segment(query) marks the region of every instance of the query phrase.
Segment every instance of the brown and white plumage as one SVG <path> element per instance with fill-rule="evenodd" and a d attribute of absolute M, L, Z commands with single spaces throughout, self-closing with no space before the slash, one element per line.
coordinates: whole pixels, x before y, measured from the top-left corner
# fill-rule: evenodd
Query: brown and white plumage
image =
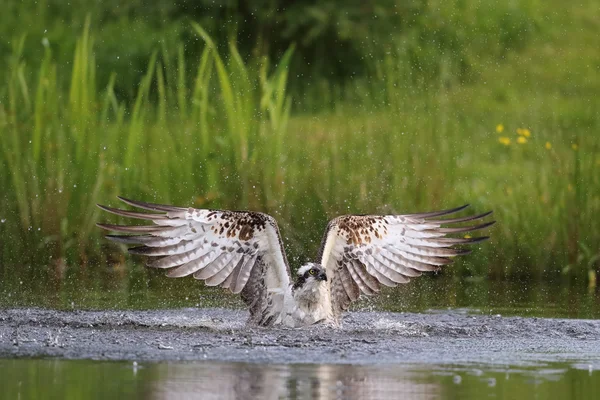
<path fill-rule="evenodd" d="M 253 322 L 260 325 L 270 325 L 276 322 L 284 306 L 289 300 L 290 273 L 276 222 L 270 215 L 257 212 L 247 212 L 193 209 L 140 202 L 118 197 L 125 203 L 145 210 L 161 212 L 157 214 L 121 210 L 99 205 L 101 209 L 117 215 L 152 221 L 155 225 L 143 226 L 124 226 L 105 224 L 97 224 L 101 228 L 112 231 L 135 234 L 131 235 L 107 235 L 108 240 L 127 244 L 141 244 L 142 246 L 130 248 L 128 252 L 152 257 L 148 263 L 149 267 L 167 269 L 168 277 L 182 277 L 190 275 L 205 282 L 208 286 L 221 286 L 235 293 L 240 293 L 252 312 Z"/>
<path fill-rule="evenodd" d="M 298 280 L 292 287 L 289 268 L 276 222 L 271 216 L 260 212 L 209 210 L 178 207 L 134 201 L 119 197 L 126 204 L 155 213 L 122 210 L 99 205 L 101 209 L 120 216 L 153 221 L 151 226 L 129 226 L 98 224 L 102 229 L 126 233 L 130 235 L 108 235 L 107 238 L 120 243 L 142 245 L 128 249 L 130 253 L 149 256 L 149 267 L 166 269 L 168 277 L 181 277 L 191 275 L 211 286 L 221 286 L 241 295 L 250 309 L 250 322 L 264 327 L 279 324 L 298 326 L 320 322 L 339 323 L 342 312 L 361 295 L 375 295 L 384 286 L 393 287 L 427 271 L 434 271 L 452 262 L 453 257 L 468 253 L 455 245 L 472 244 L 488 238 L 482 237 L 468 239 L 447 237 L 450 233 L 460 233 L 486 228 L 495 222 L 489 222 L 463 227 L 446 227 L 442 226 L 482 219 L 491 213 L 452 219 L 439 219 L 439 217 L 458 212 L 467 206 L 444 211 L 418 214 L 377 216 L 348 215 L 335 218 L 329 223 L 323 239 L 319 255 L 319 264 L 308 264 L 300 268 Z M 323 268 L 323 279 L 313 279 L 312 274 Z"/>
<path fill-rule="evenodd" d="M 358 299 L 361 294 L 373 295 L 379 292 L 383 286 L 394 287 L 399 283 L 408 283 L 412 277 L 418 277 L 424 272 L 439 270 L 442 266 L 450 264 L 455 256 L 467 254 L 471 251 L 455 247 L 457 245 L 472 244 L 488 239 L 488 237 L 466 238 L 458 238 L 446 237 L 450 233 L 459 233 L 483 229 L 492 225 L 495 221 L 463 227 L 442 227 L 442 225 L 462 223 L 481 219 L 491 214 L 490 212 L 479 215 L 449 219 L 437 219 L 438 217 L 459 212 L 468 206 L 437 212 L 416 214 L 377 216 L 373 215 L 349 215 L 337 217 L 329 223 L 321 245 L 320 262 L 328 272 L 331 282 L 331 295 L 334 317 L 338 320 L 340 314 L 347 309 L 352 302 Z"/>

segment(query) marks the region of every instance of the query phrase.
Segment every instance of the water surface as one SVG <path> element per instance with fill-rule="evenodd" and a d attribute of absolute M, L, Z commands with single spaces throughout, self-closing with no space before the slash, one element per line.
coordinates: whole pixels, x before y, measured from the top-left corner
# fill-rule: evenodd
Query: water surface
<path fill-rule="evenodd" d="M 491 367 L 483 365 L 384 365 L 358 366 L 339 364 L 281 364 L 225 363 L 221 362 L 165 363 L 102 362 L 85 360 L 19 359 L 0 359 L 0 375 L 3 381 L 0 397 L 8 399 L 91 399 L 109 398 L 150 399 L 276 399 L 280 398 L 301 399 L 440 399 L 444 398 L 469 400 L 486 398 L 503 399 L 593 399 L 600 391 L 600 372 L 585 365 L 567 362 L 544 364 L 527 367 Z"/>
<path fill-rule="evenodd" d="M 128 269 L 104 269 L 102 273 L 94 270 L 83 270 L 73 274 L 68 274 L 61 281 L 44 275 L 27 277 L 17 270 L 10 274 L 6 272 L 0 281 L 0 308 L 27 307 L 40 307 L 60 309 L 157 309 L 191 307 L 201 308 L 210 307 L 244 308 L 238 296 L 233 295 L 220 288 L 210 288 L 193 279 L 170 279 L 163 276 L 162 271 L 151 270 L 140 265 L 133 265 Z M 439 275 L 435 276 L 424 276 L 393 289 L 385 288 L 380 295 L 356 303 L 353 309 L 358 310 L 421 312 L 432 309 L 468 309 L 475 313 L 562 318 L 585 318 L 600 319 L 600 288 L 588 288 L 583 282 L 516 282 L 494 281 Z"/>
<path fill-rule="evenodd" d="M 240 299 L 217 288 L 208 288 L 192 279 L 168 279 L 139 265 L 127 269 L 81 270 L 59 279 L 19 272 L 0 274 L 0 399 L 154 398 L 251 399 L 257 398 L 328 399 L 378 398 L 461 399 L 498 398 L 589 399 L 600 393 L 600 328 L 600 292 L 577 282 L 564 283 L 499 282 L 443 276 L 421 278 L 357 303 L 341 331 L 249 330 L 244 326 L 245 313 Z"/>

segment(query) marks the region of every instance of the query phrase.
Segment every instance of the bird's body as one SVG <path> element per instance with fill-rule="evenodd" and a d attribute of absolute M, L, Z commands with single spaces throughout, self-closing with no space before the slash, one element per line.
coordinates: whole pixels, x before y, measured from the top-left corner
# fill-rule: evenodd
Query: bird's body
<path fill-rule="evenodd" d="M 285 324 L 291 326 L 311 325 L 317 323 L 323 322 L 332 324 L 336 322 L 334 318 L 330 295 L 330 288 L 327 280 L 326 271 L 319 265 L 310 263 L 298 269 L 298 277 L 296 282 L 292 288 L 294 313 L 292 315 L 291 321 Z"/>
<path fill-rule="evenodd" d="M 383 286 L 391 287 L 404 283 L 426 271 L 434 271 L 452 262 L 452 258 L 468 252 L 455 245 L 476 243 L 488 238 L 450 238 L 446 234 L 465 232 L 488 227 L 494 222 L 483 223 L 473 226 L 443 228 L 444 224 L 454 224 L 483 218 L 491 213 L 467 217 L 441 220 L 435 218 L 462 210 L 466 206 L 450 210 L 429 213 L 379 216 L 367 215 L 349 215 L 336 218 L 329 223 L 322 241 L 318 262 L 301 266 L 293 283 L 277 225 L 273 218 L 263 213 L 248 211 L 203 210 L 140 202 L 120 198 L 123 202 L 142 209 L 160 212 L 155 214 L 121 210 L 103 206 L 98 207 L 113 214 L 152 221 L 155 225 L 141 226 L 129 226 L 98 224 L 101 228 L 134 235 L 110 235 L 106 237 L 119 243 L 143 245 L 129 249 L 130 253 L 149 256 L 149 267 L 168 269 L 168 277 L 181 277 L 191 275 L 211 286 L 220 286 L 240 294 L 250 311 L 249 324 L 261 326 L 281 325 L 295 327 L 324 323 L 339 326 L 342 312 L 361 295 L 370 296 L 379 293 Z"/>

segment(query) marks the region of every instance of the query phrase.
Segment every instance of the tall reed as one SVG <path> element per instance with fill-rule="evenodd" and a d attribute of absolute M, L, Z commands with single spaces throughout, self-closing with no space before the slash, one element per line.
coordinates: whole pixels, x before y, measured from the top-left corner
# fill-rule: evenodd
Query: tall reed
<path fill-rule="evenodd" d="M 206 44 L 194 77 L 188 80 L 183 47 L 177 51 L 177 64 L 173 66 L 153 52 L 133 105 L 121 103 L 113 90 L 117 77 L 113 75 L 104 90 L 100 90 L 95 80 L 97 66 L 93 54 L 93 41 L 88 22 L 75 50 L 67 96 L 62 95 L 68 90 L 56 86 L 58 69 L 49 46 L 37 75 L 37 86 L 30 83 L 33 78 L 20 58 L 25 38 L 15 42 L 4 94 L 0 106 L 0 134 L 2 149 L 0 180 L 3 190 L 0 228 L 4 239 L 0 244 L 3 263 L 9 264 L 25 258 L 35 263 L 66 259 L 73 264 L 99 254 L 94 226 L 98 216 L 96 202 L 112 202 L 116 193 L 200 206 L 248 207 L 250 201 L 250 185 L 254 182 L 272 186 L 279 158 L 273 152 L 280 148 L 290 110 L 290 100 L 286 93 L 286 72 L 292 50 L 271 72 L 266 59 L 250 67 L 242 60 L 233 42 L 225 58 L 220 54 L 211 39 L 198 25 L 193 26 Z M 32 253 L 25 250 L 32 245 L 41 250 Z"/>
<path fill-rule="evenodd" d="M 243 59 L 232 41 L 224 52 L 198 24 L 191 27 L 203 45 L 199 60 L 186 59 L 182 45 L 174 50 L 163 45 L 151 54 L 133 104 L 121 101 L 114 88 L 120 77 L 113 74 L 108 82 L 98 82 L 89 22 L 77 43 L 71 70 L 55 63 L 50 44 L 39 68 L 32 72 L 21 58 L 26 39 L 14 40 L 9 68 L 0 87 L 0 262 L 0 278 L 9 276 L 10 265 L 29 265 L 22 274 L 32 274 L 44 266 L 74 265 L 115 255 L 115 247 L 101 248 L 100 234 L 93 225 L 100 218 L 95 203 L 114 204 L 116 195 L 198 207 L 255 209 L 271 213 L 278 219 L 293 264 L 313 257 L 327 220 L 342 213 L 395 213 L 444 208 L 471 202 L 475 211 L 494 210 L 498 223 L 490 233 L 492 238 L 450 272 L 466 275 L 553 280 L 562 275 L 592 282 L 598 269 L 600 228 L 594 217 L 600 213 L 600 164 L 598 99 L 553 95 L 544 91 L 554 85 L 539 85 L 524 96 L 521 87 L 462 84 L 449 61 L 441 58 L 437 81 L 411 80 L 406 48 L 399 46 L 371 66 L 372 75 L 342 89 L 312 81 L 303 104 L 333 104 L 327 113 L 291 115 L 292 102 L 286 88 L 293 47 L 274 66 L 267 59 Z M 60 87 L 59 75 L 70 75 L 70 87 Z M 501 79 L 494 70 L 485 79 L 491 82 Z"/>

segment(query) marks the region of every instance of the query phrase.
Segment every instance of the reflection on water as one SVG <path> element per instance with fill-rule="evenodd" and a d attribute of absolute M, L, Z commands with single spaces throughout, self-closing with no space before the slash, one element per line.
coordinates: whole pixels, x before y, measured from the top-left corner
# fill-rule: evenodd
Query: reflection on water
<path fill-rule="evenodd" d="M 174 398 L 187 399 L 196 397 L 198 393 L 203 393 L 202 399 L 276 399 L 283 398 L 306 399 L 362 399 L 395 398 L 397 394 L 407 395 L 416 399 L 433 399 L 439 397 L 440 389 L 436 383 L 422 380 L 418 374 L 402 366 L 395 366 L 388 369 L 347 365 L 278 365 L 268 366 L 252 364 L 213 364 L 189 365 L 171 365 L 164 375 L 152 385 L 152 399 L 169 399 Z"/>
<path fill-rule="evenodd" d="M 590 399 L 600 393 L 600 372 L 585 364 L 558 364 L 527 368 L 472 366 L 455 366 L 449 367 L 417 365 L 364 366 L 342 365 L 280 365 L 237 363 L 146 363 L 138 365 L 127 362 L 109 362 L 54 360 L 0 360 L 0 375 L 2 379 L 1 398 L 14 399 L 42 398 L 49 399 L 139 398 L 144 399 L 282 399 L 395 399 L 399 398 L 424 399 L 456 398 L 468 400 L 489 397 L 505 399 L 529 398 L 558 399 Z"/>

